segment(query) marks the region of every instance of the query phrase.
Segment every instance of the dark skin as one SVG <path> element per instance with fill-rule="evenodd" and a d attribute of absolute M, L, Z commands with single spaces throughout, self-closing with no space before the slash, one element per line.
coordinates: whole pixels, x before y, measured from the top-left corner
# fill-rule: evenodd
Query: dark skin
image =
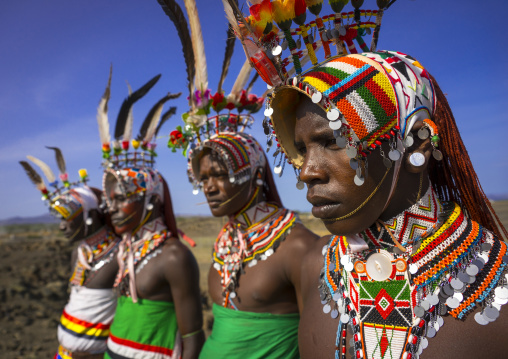
<path fill-rule="evenodd" d="M 369 177 L 361 187 L 357 187 L 353 181 L 354 172 L 349 165 L 349 160 L 344 151 L 332 143 L 333 133 L 329 128 L 325 113 L 309 100 L 301 100 L 296 112 L 295 144 L 297 148 L 305 157 L 300 177 L 309 187 L 307 198 L 318 207 L 324 202 L 330 205 L 324 210 L 318 208 L 316 212 L 326 219 L 340 217 L 352 211 L 369 196 L 376 187 L 386 170 L 382 164 L 378 150 L 369 155 Z M 427 179 L 427 167 L 431 154 L 430 139 L 420 141 L 415 133 L 421 125 L 413 127 L 415 143 L 407 149 L 402 162 L 399 180 L 388 206 L 382 211 L 389 196 L 393 168 L 389 173 L 385 181 L 379 190 L 365 206 L 354 215 L 342 221 L 323 221 L 332 234 L 343 235 L 358 233 L 371 225 L 379 218 L 386 220 L 400 213 L 414 203 L 418 194 L 420 173 Z M 420 358 L 502 358 L 506 356 L 508 345 L 504 337 L 508 331 L 508 310 L 504 309 L 496 321 L 483 327 L 475 322 L 473 313 L 463 322 L 448 316 L 444 317 L 445 323 L 435 337 L 429 339 L 429 345 Z M 304 307 L 300 322 L 299 341 L 301 358 L 334 358 L 336 334 L 339 321 L 323 313 L 318 289 L 320 272 L 323 267 L 322 247 L 329 242 L 330 235 L 320 239 L 304 259 L 302 273 L 302 296 Z M 423 153 L 426 159 L 425 166 L 415 167 L 409 163 L 409 156 L 416 151 Z M 424 181 L 422 188 L 422 194 L 428 187 L 428 182 Z M 352 338 L 348 331 L 347 343 Z"/>
<path fill-rule="evenodd" d="M 183 359 L 190 359 L 197 358 L 204 342 L 204 334 L 201 330 L 203 323 L 200 298 L 199 284 L 199 271 L 197 263 L 191 251 L 174 236 L 165 241 L 161 248 L 163 252 L 152 258 L 136 275 L 136 287 L 138 297 L 149 300 L 174 302 L 178 326 L 182 337 L 188 334 L 197 333 L 183 339 Z M 133 202 L 124 197 L 118 189 L 118 183 L 113 183 L 107 190 L 110 206 L 110 211 L 114 228 L 120 234 L 130 233 L 141 225 L 142 219 L 144 203 L 142 199 Z M 150 202 L 153 206 L 153 211 L 146 211 L 150 221 L 159 217 L 164 218 L 162 202 L 157 197 L 153 197 Z"/>
<path fill-rule="evenodd" d="M 296 224 L 291 232 L 281 244 L 274 254 L 264 261 L 260 261 L 253 267 L 244 266 L 245 273 L 241 275 L 236 291 L 237 295 L 234 302 L 238 309 L 243 311 L 278 314 L 298 313 L 302 310 L 301 287 L 301 261 L 304 255 L 317 240 L 317 236 L 300 224 Z M 200 171 L 199 178 L 203 185 L 203 190 L 214 216 L 233 216 L 249 202 L 255 185 L 254 180 L 256 176 L 251 181 L 238 186 L 230 183 L 227 170 L 223 162 L 207 152 L 200 160 Z M 216 269 L 210 268 L 208 281 L 210 296 L 216 305 L 222 305 L 223 301 L 221 279 Z M 259 195 L 253 202 L 252 207 L 265 199 L 261 190 Z"/>

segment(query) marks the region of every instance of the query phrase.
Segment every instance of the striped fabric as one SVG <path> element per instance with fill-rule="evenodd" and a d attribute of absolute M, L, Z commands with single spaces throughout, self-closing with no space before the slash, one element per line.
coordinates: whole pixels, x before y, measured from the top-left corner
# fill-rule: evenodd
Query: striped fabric
<path fill-rule="evenodd" d="M 53 359 L 72 359 L 72 353 L 60 345 L 56 354 Z"/>
<path fill-rule="evenodd" d="M 84 287 L 73 286 L 71 290 L 70 299 L 61 316 L 58 328 L 58 339 L 61 346 L 70 352 L 74 352 L 103 353 L 106 349 L 106 343 L 110 330 L 110 326 L 115 312 L 116 304 L 116 297 L 111 289 L 91 289 Z"/>
<path fill-rule="evenodd" d="M 333 59 L 305 74 L 302 78 L 302 82 L 310 85 L 327 97 L 345 117 L 348 123 L 352 128 L 360 141 L 366 141 L 370 144 L 380 135 L 386 132 L 397 124 L 397 102 L 395 93 L 388 78 L 381 69 L 366 58 L 348 56 Z"/>
<path fill-rule="evenodd" d="M 111 327 L 111 333 L 107 342 L 107 350 L 104 358 L 118 359 L 131 358 L 154 359 L 175 359 L 180 357 L 180 341 L 178 333 L 174 303 L 170 302 L 154 301 L 143 299 L 138 299 L 138 303 L 134 303 L 130 297 L 122 296 L 118 298 L 118 305 L 114 321 Z"/>

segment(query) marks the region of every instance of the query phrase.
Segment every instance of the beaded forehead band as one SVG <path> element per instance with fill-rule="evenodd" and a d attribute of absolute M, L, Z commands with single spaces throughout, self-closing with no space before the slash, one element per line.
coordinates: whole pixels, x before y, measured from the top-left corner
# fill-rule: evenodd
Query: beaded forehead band
<path fill-rule="evenodd" d="M 216 92 L 212 97 L 212 93 L 208 86 L 208 77 L 200 22 L 194 0 L 184 0 L 186 11 L 189 18 L 190 32 L 183 12 L 175 1 L 167 0 L 159 0 L 162 8 L 175 25 L 182 43 L 187 69 L 189 85 L 189 102 L 190 110 L 182 116 L 184 124 L 171 132 L 168 146 L 174 153 L 178 149 L 182 150 L 184 155 L 188 157 L 188 177 L 194 188 L 193 193 L 197 194 L 199 187 L 199 155 L 203 149 L 210 148 L 219 155 L 227 167 L 231 183 L 240 184 L 248 180 L 254 172 L 253 168 L 264 167 L 266 161 L 262 150 L 258 143 L 249 135 L 242 132 L 250 127 L 254 120 L 252 115 L 260 110 L 265 97 L 259 97 L 249 92 L 259 75 L 256 75 L 248 82 L 252 69 L 248 61 L 245 62 L 238 75 L 229 95 L 224 95 L 223 86 L 233 53 L 235 37 L 231 27 L 227 32 L 226 50 L 221 75 Z"/>
<path fill-rule="evenodd" d="M 93 209 L 98 209 L 98 199 L 91 189 L 86 184 L 88 177 L 86 169 L 79 170 L 80 180 L 73 182 L 69 181 L 65 160 L 60 149 L 56 147 L 48 147 L 48 149 L 54 150 L 57 164 L 60 172 L 58 179 L 48 165 L 41 160 L 32 156 L 27 156 L 27 158 L 40 168 L 51 186 L 49 190 L 42 178 L 32 166 L 27 161 L 20 161 L 20 163 L 25 170 L 27 175 L 31 181 L 42 194 L 42 199 L 50 209 L 51 214 L 58 218 L 70 221 L 74 220 L 79 214 L 83 213 L 84 221 L 87 222 L 88 216 L 88 212 Z"/>

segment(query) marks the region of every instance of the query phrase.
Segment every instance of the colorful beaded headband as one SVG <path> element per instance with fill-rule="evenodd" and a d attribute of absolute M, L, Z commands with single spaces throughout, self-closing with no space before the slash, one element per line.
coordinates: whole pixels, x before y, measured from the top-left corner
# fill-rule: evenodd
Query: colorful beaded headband
<path fill-rule="evenodd" d="M 80 180 L 73 182 L 69 182 L 65 160 L 59 147 L 46 147 L 54 151 L 60 173 L 58 179 L 48 165 L 41 160 L 32 156 L 26 157 L 41 169 L 52 188 L 48 189 L 43 179 L 31 165 L 25 161 L 20 161 L 20 163 L 25 170 L 28 177 L 36 187 L 42 193 L 42 199 L 48 206 L 51 212 L 55 217 L 71 221 L 83 211 L 85 222 L 87 219 L 89 210 L 98 208 L 98 200 L 93 192 L 86 184 L 88 177 L 86 169 L 79 169 Z M 89 196 L 95 199 L 92 201 L 88 200 Z"/>
<path fill-rule="evenodd" d="M 245 129 L 250 127 L 255 119 L 251 115 L 261 110 L 264 100 L 264 96 L 259 97 L 249 92 L 259 75 L 254 76 L 247 86 L 252 69 L 248 61 L 245 62 L 236 79 L 230 94 L 226 96 L 223 90 L 223 84 L 227 74 L 232 56 L 236 38 L 231 28 L 227 30 L 226 50 L 221 74 L 216 93 L 211 97 L 211 91 L 208 87 L 208 76 L 200 23 L 196 6 L 195 0 L 186 0 L 185 5 L 187 14 L 189 18 L 190 32 L 183 12 L 177 3 L 171 0 L 160 0 L 160 4 L 165 12 L 175 25 L 182 43 L 187 70 L 189 85 L 189 102 L 190 110 L 181 116 L 185 124 L 171 132 L 168 146 L 174 153 L 178 149 L 182 149 L 184 156 L 188 156 L 188 172 L 189 178 L 194 188 L 193 192 L 197 194 L 199 186 L 199 182 L 196 176 L 198 172 L 198 154 L 205 148 L 209 148 L 217 152 L 224 161 L 228 169 L 231 182 L 239 184 L 248 180 L 252 172 L 252 165 L 264 164 L 265 159 L 263 154 L 258 153 L 259 144 L 250 136 L 243 133 Z"/>

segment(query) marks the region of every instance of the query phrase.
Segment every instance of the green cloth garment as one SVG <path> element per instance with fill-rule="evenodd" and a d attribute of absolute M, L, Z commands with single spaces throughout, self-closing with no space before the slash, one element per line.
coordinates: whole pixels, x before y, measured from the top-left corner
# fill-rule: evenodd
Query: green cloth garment
<path fill-rule="evenodd" d="M 113 359 L 141 357 L 145 358 L 162 359 L 170 358 L 174 348 L 178 329 L 176 319 L 174 303 L 170 302 L 146 300 L 140 298 L 135 304 L 130 297 L 122 296 L 118 298 L 118 303 L 114 319 L 110 329 L 110 336 L 108 340 L 105 358 L 109 359 Z"/>
<path fill-rule="evenodd" d="M 233 310 L 213 304 L 214 323 L 212 333 L 205 343 L 200 355 L 199 359 L 212 359 L 216 358 L 239 359 L 274 358 L 288 359 L 299 358 L 298 341 L 299 313 L 280 315 L 265 313 L 257 313 Z"/>

